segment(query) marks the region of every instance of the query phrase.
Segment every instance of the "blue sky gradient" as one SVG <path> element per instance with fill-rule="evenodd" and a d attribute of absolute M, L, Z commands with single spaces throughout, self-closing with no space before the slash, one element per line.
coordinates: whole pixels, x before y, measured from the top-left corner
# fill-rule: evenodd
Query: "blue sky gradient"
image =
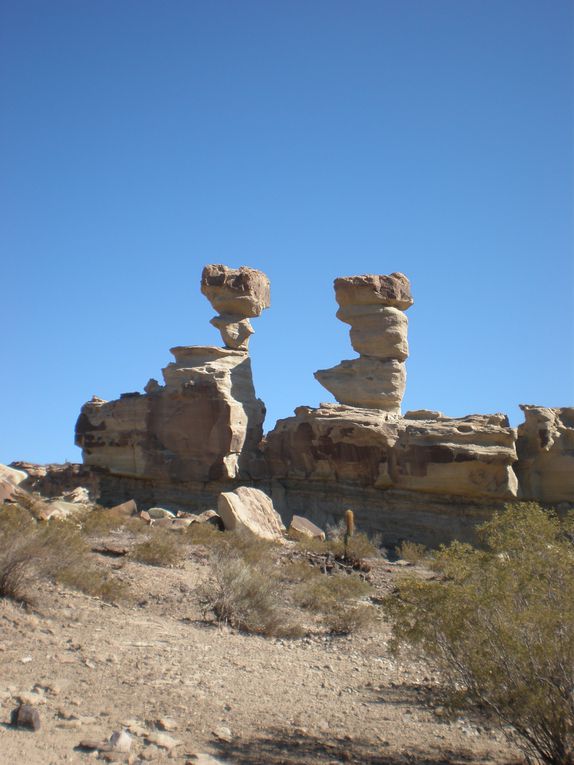
<path fill-rule="evenodd" d="M 214 312 L 198 290 L 202 266 L 211 262 L 262 268 L 272 280 L 272 308 L 253 322 L 256 333 L 251 342 L 256 389 L 268 406 L 267 429 L 299 405 L 333 400 L 313 378 L 313 372 L 354 356 L 346 326 L 337 320 L 332 280 L 343 274 L 405 272 L 412 281 L 415 304 L 409 311 L 411 355 L 403 409 L 436 408 L 450 415 L 502 411 L 520 423 L 518 404 L 574 405 L 574 4 L 568 0 L 232 0 L 50 0 L 0 0 L 0 248 L 4 290 L 0 303 L 4 361 L 0 384 L 0 460 L 79 461 L 72 430 L 82 403 L 94 394 L 110 399 L 141 388 L 171 360 L 170 346 L 220 343 L 219 334 L 208 322 Z"/>

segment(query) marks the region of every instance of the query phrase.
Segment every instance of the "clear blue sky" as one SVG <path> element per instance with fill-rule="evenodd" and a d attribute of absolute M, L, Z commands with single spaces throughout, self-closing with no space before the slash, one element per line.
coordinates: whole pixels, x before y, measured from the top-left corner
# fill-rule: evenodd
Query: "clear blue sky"
<path fill-rule="evenodd" d="M 504 410 L 518 424 L 518 402 L 555 406 L 574 404 L 574 119 L 574 2 L 559 0 L 0 0 L 0 213 L 2 368 L 0 379 L 0 460 L 79 461 L 72 430 L 82 403 L 94 394 L 110 399 L 141 388 L 170 361 L 169 347 L 181 344 L 220 344 L 218 332 L 208 324 L 213 311 L 198 289 L 202 265 L 213 262 L 262 268 L 271 278 L 273 307 L 256 321 L 251 347 L 257 392 L 268 405 L 267 429 L 299 405 L 333 400 L 313 378 L 314 371 L 354 357 L 346 326 L 336 319 L 332 279 L 343 274 L 403 272 L 412 280 L 415 305 L 409 310 L 411 355 L 404 408 L 435 408 L 451 415 Z"/>

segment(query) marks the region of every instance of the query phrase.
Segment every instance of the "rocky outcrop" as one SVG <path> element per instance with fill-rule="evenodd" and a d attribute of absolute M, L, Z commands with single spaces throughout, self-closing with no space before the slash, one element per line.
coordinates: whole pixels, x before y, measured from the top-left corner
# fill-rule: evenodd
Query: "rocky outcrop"
<path fill-rule="evenodd" d="M 527 405 L 520 405 L 525 417 L 525 422 L 519 426 L 517 446 L 518 456 L 517 471 L 520 482 L 520 495 L 526 499 L 532 499 L 547 503 L 574 502 L 574 407 L 550 408 Z"/>
<path fill-rule="evenodd" d="M 353 408 L 334 404 L 324 404 L 317 409 L 299 407 L 293 417 L 278 421 L 276 428 L 267 435 L 264 448 L 270 474 L 277 479 L 316 481 L 328 484 L 342 484 L 376 488 L 381 490 L 394 489 L 470 497 L 512 498 L 517 494 L 517 481 L 511 465 L 516 461 L 515 434 L 504 415 L 473 415 L 455 419 L 439 415 L 430 419 L 398 418 L 374 409 Z"/>
<path fill-rule="evenodd" d="M 239 348 L 211 346 L 180 346 L 170 350 L 176 360 L 163 369 L 164 386 L 151 379 L 145 388 L 146 393 L 124 393 L 120 399 L 108 402 L 96 397 L 84 405 L 76 425 L 76 444 L 82 448 L 84 464 L 100 468 L 112 474 L 166 482 L 202 482 L 257 478 L 263 465 L 258 448 L 266 409 L 255 394 L 250 360 L 244 339 Z M 258 315 L 269 303 L 269 282 L 262 272 L 244 268 L 235 271 L 222 266 L 206 266 L 202 276 L 202 289 L 217 310 L 239 319 L 236 324 L 240 325 L 244 317 Z M 233 333 L 228 326 L 225 337 Z"/>
<path fill-rule="evenodd" d="M 341 403 L 349 406 L 378 409 L 399 415 L 406 384 L 406 372 L 404 363 L 409 353 L 407 337 L 408 319 L 404 313 L 413 303 L 409 281 L 404 274 L 396 272 L 390 275 L 366 275 L 337 278 L 334 283 L 336 299 L 339 305 L 337 316 L 340 320 L 351 325 L 350 336 L 352 347 L 361 356 L 357 359 L 344 361 L 330 369 L 317 371 L 314 376 Z"/>
<path fill-rule="evenodd" d="M 249 339 L 254 332 L 249 319 L 260 315 L 262 311 L 270 306 L 270 287 L 268 278 L 260 271 L 245 267 L 234 270 L 218 264 L 211 264 L 202 269 L 201 290 L 219 315 L 210 321 L 220 332 L 225 346 L 232 349 L 247 350 Z"/>

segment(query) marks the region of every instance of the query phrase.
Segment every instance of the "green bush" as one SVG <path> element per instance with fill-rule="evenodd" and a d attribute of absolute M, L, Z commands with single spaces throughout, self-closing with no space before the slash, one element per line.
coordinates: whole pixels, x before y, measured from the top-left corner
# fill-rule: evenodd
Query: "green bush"
<path fill-rule="evenodd" d="M 511 505 L 479 529 L 485 546 L 482 550 L 456 542 L 440 551 L 434 563 L 440 577 L 430 581 L 407 578 L 399 585 L 398 593 L 386 603 L 393 622 L 395 648 L 406 642 L 437 662 L 444 673 L 453 706 L 465 706 L 489 713 L 526 753 L 528 757 L 548 765 L 572 765 L 574 761 L 574 550 L 568 525 L 534 503 Z"/>
<path fill-rule="evenodd" d="M 138 562 L 153 566 L 166 567 L 176 565 L 182 562 L 188 551 L 188 547 L 180 534 L 173 530 L 157 527 L 148 527 L 147 538 L 133 547 L 130 553 L 130 557 Z"/>

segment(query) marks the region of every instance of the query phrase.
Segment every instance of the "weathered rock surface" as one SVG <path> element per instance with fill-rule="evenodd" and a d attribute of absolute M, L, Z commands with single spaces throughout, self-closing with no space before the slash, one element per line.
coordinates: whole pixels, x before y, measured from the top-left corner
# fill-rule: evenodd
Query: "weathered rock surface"
<path fill-rule="evenodd" d="M 404 363 L 409 353 L 407 336 L 408 330 L 408 319 L 403 312 L 413 304 L 409 280 L 403 274 L 395 273 L 389 275 L 367 275 L 337 278 L 334 283 L 336 298 L 339 305 L 337 316 L 340 320 L 351 325 L 350 337 L 353 348 L 361 355 L 359 359 L 345 360 L 331 369 L 317 371 L 314 376 L 342 404 L 355 407 L 375 408 L 398 414 L 406 386 L 406 372 Z"/>
<path fill-rule="evenodd" d="M 275 540 L 281 539 L 285 528 L 280 516 L 274 508 L 272 500 L 263 492 L 258 489 L 243 486 L 232 492 L 224 492 L 219 496 L 218 505 L 218 513 L 222 520 L 226 530 L 248 532 L 260 538 Z"/>
<path fill-rule="evenodd" d="M 334 287 L 337 301 L 342 310 L 350 306 L 363 305 L 377 305 L 394 307 L 404 311 L 414 304 L 409 281 L 405 275 L 399 272 L 395 272 L 389 275 L 361 275 L 337 278 L 334 282 Z"/>
<path fill-rule="evenodd" d="M 517 470 L 520 482 L 520 495 L 526 499 L 532 499 L 547 503 L 574 502 L 574 407 L 550 408 L 527 405 L 520 405 L 526 420 L 518 429 L 517 449 L 519 459 Z"/>
<path fill-rule="evenodd" d="M 166 384 L 147 394 L 124 394 L 119 400 L 108 402 L 96 398 L 84 405 L 76 426 L 76 444 L 82 447 L 85 464 L 104 468 L 114 474 L 169 481 L 206 481 L 250 476 L 257 469 L 258 445 L 261 438 L 265 410 L 262 402 L 255 395 L 249 356 L 246 352 L 206 346 L 172 348 L 175 361 L 162 370 Z"/>
<path fill-rule="evenodd" d="M 459 419 L 443 417 L 426 420 L 409 420 L 371 409 L 354 408 L 324 403 L 318 410 L 300 406 L 293 417 L 278 421 L 276 428 L 267 435 L 264 448 L 270 474 L 275 478 L 317 481 L 327 484 L 344 484 L 472 497 L 512 498 L 517 494 L 517 480 L 511 465 L 516 461 L 515 434 L 504 415 L 472 415 Z"/>

